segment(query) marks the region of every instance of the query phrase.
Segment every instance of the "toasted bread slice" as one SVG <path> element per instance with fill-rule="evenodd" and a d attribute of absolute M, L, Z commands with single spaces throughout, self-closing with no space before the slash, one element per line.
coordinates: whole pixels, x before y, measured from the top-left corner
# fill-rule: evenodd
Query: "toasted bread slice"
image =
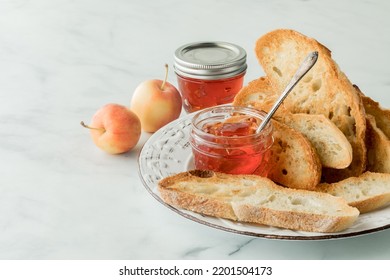
<path fill-rule="evenodd" d="M 336 125 L 323 115 L 314 115 L 298 113 L 299 114 L 285 114 L 281 121 L 291 127 L 302 133 L 311 143 L 314 147 L 320 159 L 322 166 L 325 167 L 340 169 L 348 167 L 352 161 L 352 147 L 351 145 L 343 133 L 338 129 Z"/>
<path fill-rule="evenodd" d="M 366 172 L 358 177 L 353 177 L 331 184 L 320 184 L 322 191 L 345 199 L 349 205 L 358 208 L 361 214 L 372 211 L 385 206 L 390 203 L 390 174 Z"/>
<path fill-rule="evenodd" d="M 271 148 L 271 152 L 270 163 L 271 169 L 268 176 L 271 180 L 289 188 L 315 190 L 321 178 L 321 162 L 314 148 L 308 139 L 301 133 L 280 122 L 273 120 L 274 132 L 273 130 L 274 143 Z"/>
<path fill-rule="evenodd" d="M 261 77 L 257 79 L 250 82 L 239 91 L 235 97 L 232 105 L 238 106 L 251 107 L 267 112 L 271 109 L 276 100 L 277 100 L 278 96 L 269 81 L 266 77 Z M 282 103 L 276 112 L 274 116 L 281 116 L 286 111 Z"/>
<path fill-rule="evenodd" d="M 366 162 L 365 132 L 366 128 L 365 113 L 361 98 L 345 75 L 333 60 L 330 51 L 317 41 L 292 30 L 280 29 L 266 34 L 257 40 L 255 50 L 258 60 L 262 66 L 273 88 L 278 92 L 282 92 L 301 63 L 310 52 L 318 51 L 319 55 L 317 62 L 314 66 L 296 86 L 284 101 L 285 108 L 292 113 L 302 113 L 323 115 L 330 119 L 343 133 L 351 144 L 353 151 L 353 160 L 347 169 L 323 169 L 323 177 L 328 182 L 335 182 L 351 176 L 358 176 L 365 170 Z"/>
<path fill-rule="evenodd" d="M 367 165 L 367 170 L 370 171 L 384 173 L 390 173 L 390 141 L 388 137 L 384 133 L 377 125 L 376 120 L 372 115 L 367 114 L 366 119 L 367 117 L 367 143 L 366 141 L 367 149 L 367 156 L 368 160 Z"/>
<path fill-rule="evenodd" d="M 296 190 L 280 187 L 267 178 L 253 175 L 231 175 L 207 171 L 194 170 L 168 177 L 160 181 L 158 188 L 163 200 L 170 205 L 203 214 L 243 222 L 247 222 L 298 230 L 317 232 L 335 232 L 344 230 L 354 223 L 360 213 L 357 209 L 348 205 L 344 199 L 324 193 L 301 190 Z"/>
<path fill-rule="evenodd" d="M 323 115 L 312 115 L 300 113 L 295 114 L 291 114 L 284 108 L 282 103 L 274 116 L 281 122 L 304 134 L 314 147 L 320 159 L 322 166 L 332 168 L 342 169 L 348 167 L 352 161 L 352 147 L 345 135 L 338 129 L 336 125 Z M 251 82 L 246 86 L 237 94 L 233 104 L 237 106 L 244 106 L 253 107 L 260 110 L 267 111 L 272 107 L 278 97 L 271 85 L 265 76 Z"/>
<path fill-rule="evenodd" d="M 353 85 L 360 96 L 361 96 L 366 113 L 366 122 L 367 130 L 366 135 L 367 157 L 367 169 L 368 171 L 384 173 L 390 173 L 390 111 L 381 107 L 379 103 L 364 95 L 357 85 Z"/>
<path fill-rule="evenodd" d="M 379 103 L 380 102 L 375 101 L 371 98 L 364 95 L 359 88 L 355 85 L 354 86 L 360 95 L 362 99 L 365 110 L 366 113 L 372 115 L 375 119 L 377 127 L 384 133 L 384 135 L 390 139 L 390 110 L 382 108 Z"/>

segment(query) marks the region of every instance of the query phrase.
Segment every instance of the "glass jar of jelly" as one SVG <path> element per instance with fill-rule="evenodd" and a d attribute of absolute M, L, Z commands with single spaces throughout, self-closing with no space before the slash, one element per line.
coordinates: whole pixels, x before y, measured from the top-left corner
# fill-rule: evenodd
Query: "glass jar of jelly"
<path fill-rule="evenodd" d="M 272 124 L 268 123 L 266 127 L 260 132 L 255 132 L 267 113 L 251 108 L 241 107 L 237 107 L 229 105 L 224 105 L 206 109 L 195 114 L 192 120 L 191 127 L 190 142 L 193 152 L 195 169 L 210 170 L 231 174 L 254 174 L 266 177 L 271 167 L 269 161 L 271 154 L 270 148 L 273 143 L 273 131 Z"/>
<path fill-rule="evenodd" d="M 174 64 L 174 69 L 177 76 L 179 92 L 182 94 L 183 106 L 187 113 L 214 106 L 232 102 L 235 96 L 243 86 L 244 77 L 247 68 L 246 59 L 246 53 L 244 49 L 237 45 L 225 42 L 199 42 L 183 45 L 175 51 Z"/>

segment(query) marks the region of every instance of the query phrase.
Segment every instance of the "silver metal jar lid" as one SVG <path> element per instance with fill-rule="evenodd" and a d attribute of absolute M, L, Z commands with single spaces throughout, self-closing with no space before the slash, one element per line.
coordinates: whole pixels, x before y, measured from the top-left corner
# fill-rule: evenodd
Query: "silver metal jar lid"
<path fill-rule="evenodd" d="M 184 45 L 179 48 L 175 51 L 174 62 L 174 69 L 177 74 L 184 77 L 207 80 L 213 80 L 233 77 L 246 71 L 247 66 L 246 61 L 246 53 L 244 49 L 237 45 L 225 42 L 197 42 Z"/>

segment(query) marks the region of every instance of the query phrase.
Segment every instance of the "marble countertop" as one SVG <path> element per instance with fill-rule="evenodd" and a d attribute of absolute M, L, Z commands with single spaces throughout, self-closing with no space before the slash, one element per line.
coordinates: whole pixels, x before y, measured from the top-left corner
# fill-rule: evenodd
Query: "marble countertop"
<path fill-rule="evenodd" d="M 250 237 L 217 230 L 188 220 L 174 213 L 156 201 L 145 189 L 138 175 L 137 158 L 142 146 L 151 135 L 144 133 L 134 151 L 121 155 L 108 155 L 94 146 L 88 132 L 80 126 L 80 121 L 89 121 L 97 109 L 110 102 L 129 105 L 132 94 L 137 85 L 144 80 L 164 77 L 164 63 L 172 65 L 174 49 L 185 43 L 204 40 L 220 40 L 239 44 L 247 50 L 248 56 L 246 83 L 264 74 L 256 60 L 253 49 L 256 39 L 265 33 L 277 28 L 291 28 L 317 39 L 329 48 L 340 67 L 363 92 L 390 108 L 390 16 L 390 2 L 377 0 L 355 1 L 332 0 L 328 1 L 213 1 L 201 0 L 191 1 L 169 0 L 164 1 L 84 0 L 79 1 L 61 0 L 0 0 L 0 7 L 0 230 L 0 259 L 390 259 L 390 230 L 346 239 L 315 241 L 284 241 Z M 168 80 L 177 84 L 172 69 Z"/>

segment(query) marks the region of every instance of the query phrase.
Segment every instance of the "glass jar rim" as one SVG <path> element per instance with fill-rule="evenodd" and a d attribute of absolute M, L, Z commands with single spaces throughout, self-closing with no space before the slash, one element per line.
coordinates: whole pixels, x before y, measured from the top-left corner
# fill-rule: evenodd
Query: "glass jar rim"
<path fill-rule="evenodd" d="M 201 110 L 194 115 L 191 121 L 191 125 L 193 130 L 203 139 L 211 136 L 215 139 L 228 139 L 226 138 L 237 140 L 253 139 L 254 138 L 272 136 L 273 127 L 270 121 L 263 130 L 259 132 L 253 134 L 240 136 L 221 136 L 215 135 L 205 132 L 197 126 L 200 122 L 207 118 L 201 119 L 202 115 L 210 114 L 210 119 L 212 118 L 211 114 L 215 114 L 214 118 L 219 115 L 222 116 L 228 116 L 233 113 L 242 113 L 249 116 L 254 117 L 262 121 L 266 117 L 267 113 L 254 108 L 248 107 L 229 105 L 220 105 Z"/>

